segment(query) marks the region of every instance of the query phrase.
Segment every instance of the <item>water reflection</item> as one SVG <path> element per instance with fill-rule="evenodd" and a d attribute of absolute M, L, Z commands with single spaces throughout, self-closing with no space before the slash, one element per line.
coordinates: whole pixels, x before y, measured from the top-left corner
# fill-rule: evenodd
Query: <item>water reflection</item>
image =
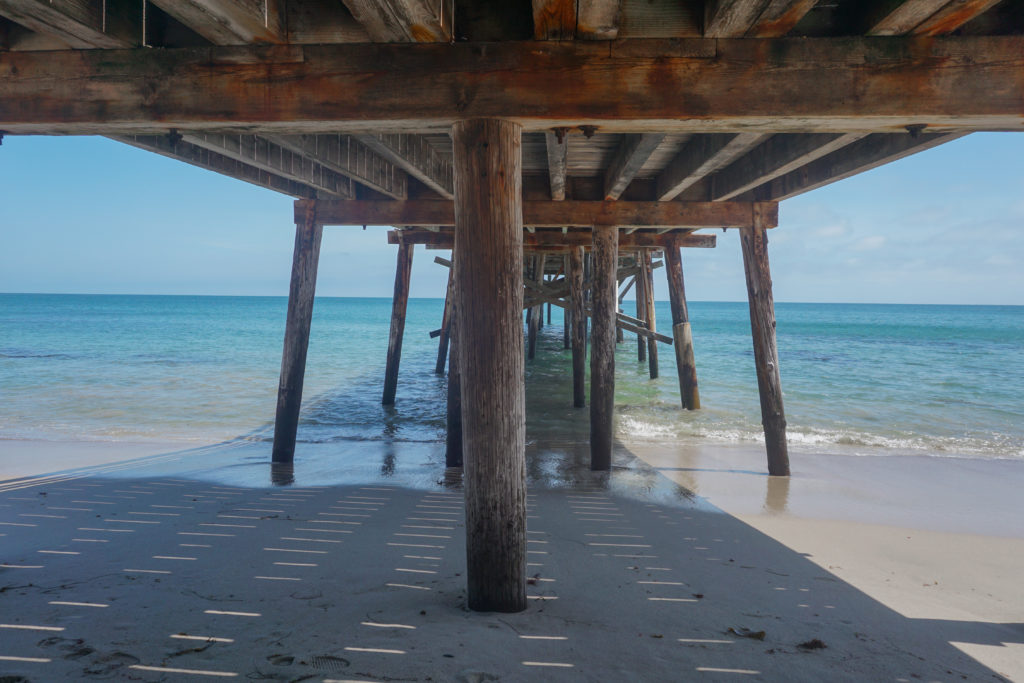
<path fill-rule="evenodd" d="M 789 498 L 790 483 L 791 479 L 789 477 L 767 476 L 766 481 L 764 508 L 767 512 L 776 513 L 783 513 L 787 511 Z"/>
<path fill-rule="evenodd" d="M 294 463 L 271 463 L 271 482 L 273 486 L 287 486 L 291 485 L 295 482 L 294 467 Z"/>

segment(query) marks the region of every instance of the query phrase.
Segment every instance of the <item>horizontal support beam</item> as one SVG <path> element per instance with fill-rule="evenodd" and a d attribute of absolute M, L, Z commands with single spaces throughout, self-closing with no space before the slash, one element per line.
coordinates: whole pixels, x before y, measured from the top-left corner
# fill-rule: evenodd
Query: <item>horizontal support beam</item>
<path fill-rule="evenodd" d="M 591 227 L 597 225 L 615 226 L 623 228 L 705 228 L 748 227 L 753 225 L 755 202 L 664 202 L 523 200 L 523 226 L 537 227 Z M 324 225 L 443 226 L 455 226 L 454 203 L 440 200 L 382 201 L 365 200 L 345 201 L 326 200 L 318 202 L 316 209 L 317 221 Z M 778 205 L 770 202 L 760 208 L 773 228 L 778 222 Z M 296 216 L 304 215 L 308 207 L 301 201 L 295 205 Z"/>
<path fill-rule="evenodd" d="M 630 234 L 620 233 L 619 242 L 621 249 L 686 247 L 691 248 L 714 248 L 717 243 L 717 236 L 713 234 L 673 233 L 658 234 L 637 232 Z M 523 243 L 525 248 L 565 248 L 583 246 L 589 248 L 592 243 L 592 235 L 590 231 L 576 230 L 568 233 L 549 231 L 524 232 Z M 388 231 L 388 244 L 397 244 L 401 242 L 419 244 L 441 249 L 452 249 L 454 244 L 453 234 L 449 232 L 434 232 L 418 230 Z"/>
<path fill-rule="evenodd" d="M 0 130 L 16 133 L 117 134 L 209 129 L 288 133 L 446 130 L 456 120 L 478 117 L 510 118 L 533 132 L 559 126 L 595 125 L 605 132 L 897 132 L 912 124 L 928 125 L 927 131 L 1024 130 L 1024 36 L 894 37 L 648 40 L 426 44 L 357 44 L 302 46 L 259 46 L 35 52 L 0 52 Z"/>

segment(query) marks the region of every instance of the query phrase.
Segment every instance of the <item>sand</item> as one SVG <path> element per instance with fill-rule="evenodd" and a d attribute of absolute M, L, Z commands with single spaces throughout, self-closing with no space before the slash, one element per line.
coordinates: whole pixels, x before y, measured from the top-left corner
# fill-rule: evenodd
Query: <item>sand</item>
<path fill-rule="evenodd" d="M 529 455 L 529 609 L 520 615 L 476 614 L 464 609 L 464 530 L 457 472 L 445 472 L 439 445 L 370 443 L 301 445 L 294 472 L 270 472 L 268 444 L 237 444 L 0 485 L 0 673 L 32 680 L 201 680 L 225 678 L 374 681 L 661 680 L 1024 680 L 1024 600 L 1017 579 L 1024 568 L 1024 536 L 1012 482 L 1021 480 L 1022 463 L 879 458 L 794 457 L 795 476 L 788 482 L 764 476 L 756 448 L 709 448 L 680 453 L 650 445 L 619 444 L 612 474 L 589 473 L 582 444 L 532 444 Z"/>

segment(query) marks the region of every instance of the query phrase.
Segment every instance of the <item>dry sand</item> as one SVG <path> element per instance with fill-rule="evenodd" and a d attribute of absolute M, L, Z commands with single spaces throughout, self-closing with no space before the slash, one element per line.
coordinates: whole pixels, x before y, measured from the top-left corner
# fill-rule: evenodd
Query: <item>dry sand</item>
<path fill-rule="evenodd" d="M 649 446 L 619 446 L 612 474 L 587 472 L 585 447 L 577 444 L 533 446 L 529 455 L 529 610 L 518 615 L 478 614 L 464 610 L 464 533 L 458 477 L 443 470 L 441 450 L 433 444 L 359 443 L 300 447 L 294 472 L 270 472 L 268 444 L 243 444 L 177 454 L 0 486 L 0 673 L 29 680 L 206 680 L 231 677 L 270 680 L 601 680 L 851 680 L 1024 680 L 1024 607 L 1016 578 L 1024 568 L 1019 519 L 972 531 L 991 510 L 1015 509 L 1015 500 L 995 500 L 1013 487 L 998 482 L 1022 475 L 1019 462 L 995 477 L 985 465 L 960 471 L 892 464 L 889 459 L 841 461 L 813 457 L 798 461 L 790 483 L 763 476 L 756 450 L 723 448 L 675 454 Z M 863 491 L 852 471 L 869 465 L 897 491 L 929 471 L 921 485 L 939 492 L 952 471 L 960 496 L 891 520 L 886 510 L 917 506 L 913 495 L 880 506 L 886 491 Z M 698 490 L 699 496 L 670 482 L 672 478 Z M 904 483 L 885 468 L 903 469 Z"/>

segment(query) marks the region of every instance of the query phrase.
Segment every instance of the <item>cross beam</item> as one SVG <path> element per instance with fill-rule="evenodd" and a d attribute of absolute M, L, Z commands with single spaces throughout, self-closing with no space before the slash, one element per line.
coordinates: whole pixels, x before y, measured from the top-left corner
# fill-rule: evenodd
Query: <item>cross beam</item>
<path fill-rule="evenodd" d="M 685 232 L 673 232 L 661 234 L 635 232 L 630 234 L 620 234 L 620 243 L 623 249 L 687 247 L 692 248 L 714 248 L 717 243 L 717 236 L 713 234 L 692 234 Z M 547 231 L 523 232 L 523 247 L 533 250 L 541 250 L 549 248 L 591 247 L 593 238 L 590 230 L 575 230 L 567 233 L 559 231 Z M 454 236 L 452 232 L 434 232 L 425 230 L 411 229 L 411 230 L 388 231 L 388 244 L 420 244 L 439 249 L 451 249 L 454 245 Z"/>
<path fill-rule="evenodd" d="M 775 227 L 778 223 L 778 204 L 773 202 L 654 202 L 526 200 L 522 202 L 523 225 L 533 227 L 588 227 L 603 225 L 627 228 L 740 228 L 752 226 L 756 209 L 767 217 L 767 223 Z M 306 215 L 311 207 L 315 210 L 317 222 L 324 225 L 455 226 L 453 202 L 440 200 L 382 201 L 364 200 L 297 200 L 295 204 L 296 216 Z"/>
<path fill-rule="evenodd" d="M 596 125 L 606 132 L 898 132 L 910 125 L 927 125 L 927 130 L 1024 130 L 1024 36 L 895 37 L 706 39 L 537 42 L 427 44 L 356 44 L 301 46 L 225 46 L 200 48 L 0 52 L 0 129 L 12 133 L 125 134 L 135 132 L 244 129 L 254 133 L 290 133 L 442 130 L 458 119 L 497 117 L 518 121 L 527 130 L 546 130 L 559 126 Z"/>

